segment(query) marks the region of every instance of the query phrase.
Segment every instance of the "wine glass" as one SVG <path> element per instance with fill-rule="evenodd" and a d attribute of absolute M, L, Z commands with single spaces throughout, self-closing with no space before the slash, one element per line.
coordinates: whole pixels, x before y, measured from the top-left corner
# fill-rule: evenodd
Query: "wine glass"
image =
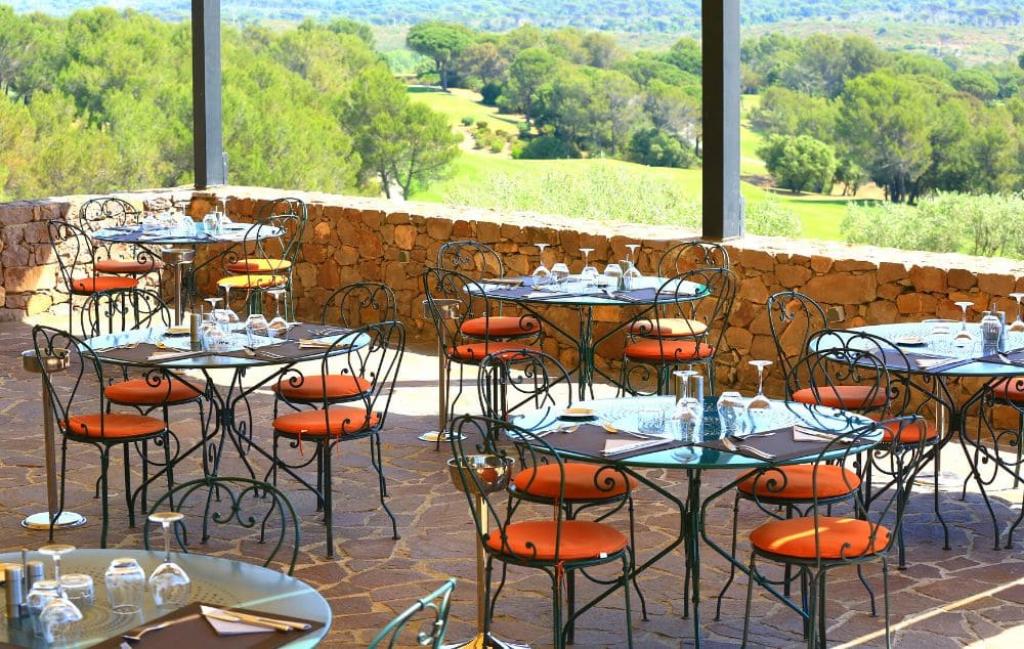
<path fill-rule="evenodd" d="M 1024 293 L 1018 292 L 1010 293 L 1009 296 L 1015 300 L 1017 304 L 1017 315 L 1015 321 L 1007 327 L 1009 332 L 1024 332 L 1024 319 L 1022 319 L 1022 299 L 1024 299 Z"/>
<path fill-rule="evenodd" d="M 212 319 L 212 314 L 218 311 L 219 305 L 223 298 L 217 297 L 208 297 L 203 300 L 210 304 L 210 314 Z"/>
<path fill-rule="evenodd" d="M 237 313 L 232 309 L 230 301 L 230 292 L 231 288 L 228 284 L 224 286 L 225 298 L 225 306 L 224 311 L 230 325 L 238 324 L 241 320 Z"/>
<path fill-rule="evenodd" d="M 589 261 L 589 256 L 593 249 L 591 248 L 580 248 L 580 252 L 584 258 L 584 266 L 580 274 L 581 280 L 588 285 L 592 285 L 596 283 L 599 274 L 597 268 L 591 265 Z"/>
<path fill-rule="evenodd" d="M 45 641 L 50 644 L 69 643 L 75 639 L 76 631 L 76 624 L 83 619 L 83 615 L 77 606 L 65 597 L 61 585 L 61 559 L 63 555 L 75 550 L 75 546 L 60 544 L 50 544 L 39 549 L 40 553 L 51 557 L 54 565 L 54 579 L 57 583 L 57 596 L 47 601 L 40 612 L 39 619 L 40 630 Z"/>
<path fill-rule="evenodd" d="M 288 321 L 281 315 L 281 303 L 280 298 L 285 292 L 284 287 L 276 287 L 268 291 L 275 301 L 275 315 L 268 324 L 268 332 L 270 337 L 279 338 L 284 337 L 289 327 Z"/>
<path fill-rule="evenodd" d="M 632 262 L 634 266 L 638 263 L 637 251 L 640 247 L 640 244 L 634 244 L 626 244 L 626 247 L 629 251 L 626 258 L 626 262 Z"/>
<path fill-rule="evenodd" d="M 570 278 L 570 271 L 567 265 L 561 261 L 552 266 L 551 271 L 551 277 L 557 285 L 562 285 Z"/>
<path fill-rule="evenodd" d="M 967 314 L 968 308 L 973 306 L 973 302 L 967 301 L 959 301 L 954 304 L 962 309 L 962 325 L 961 330 L 954 336 L 954 345 L 958 347 L 964 347 L 974 343 L 974 337 L 967 328 Z"/>
<path fill-rule="evenodd" d="M 148 517 L 151 522 L 160 523 L 163 529 L 165 557 L 164 562 L 155 568 L 147 581 L 157 607 L 180 608 L 186 605 L 190 599 L 191 589 L 191 580 L 185 571 L 177 564 L 171 561 L 170 546 L 170 529 L 173 524 L 182 520 L 185 516 L 179 512 L 155 512 Z"/>
<path fill-rule="evenodd" d="M 765 369 L 773 364 L 770 360 L 752 360 L 748 362 L 758 370 L 758 390 L 756 395 L 747 403 L 747 410 L 766 410 L 772 408 L 772 401 L 765 395 L 763 390 Z"/>
<path fill-rule="evenodd" d="M 544 263 L 543 255 L 546 248 L 550 244 L 542 243 L 537 243 L 536 245 L 539 249 L 539 264 L 532 273 L 533 283 L 534 286 L 540 286 L 550 282 L 551 273 Z"/>
<path fill-rule="evenodd" d="M 255 313 L 249 315 L 246 320 L 245 329 L 249 347 L 255 347 L 257 342 L 257 338 L 265 338 L 269 336 L 269 326 L 264 314 Z"/>

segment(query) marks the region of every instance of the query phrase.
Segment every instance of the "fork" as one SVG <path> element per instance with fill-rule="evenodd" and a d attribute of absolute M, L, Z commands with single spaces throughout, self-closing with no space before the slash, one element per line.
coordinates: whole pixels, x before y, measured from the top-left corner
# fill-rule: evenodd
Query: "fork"
<path fill-rule="evenodd" d="M 157 624 L 144 627 L 136 631 L 123 634 L 122 638 L 126 640 L 130 640 L 136 642 L 142 640 L 143 636 L 151 632 L 167 628 L 176 624 L 198 618 L 200 614 L 197 613 L 170 620 Z"/>
<path fill-rule="evenodd" d="M 741 444 L 736 444 L 727 437 L 723 437 L 722 442 L 728 451 L 735 453 L 742 450 L 752 454 L 762 459 L 770 461 L 775 459 L 774 456 L 749 445 Z"/>

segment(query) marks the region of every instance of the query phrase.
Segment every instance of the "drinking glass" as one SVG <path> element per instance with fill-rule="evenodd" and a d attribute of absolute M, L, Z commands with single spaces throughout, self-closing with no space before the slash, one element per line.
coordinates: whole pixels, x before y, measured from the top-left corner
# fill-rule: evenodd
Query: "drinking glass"
<path fill-rule="evenodd" d="M 57 596 L 47 601 L 40 612 L 39 617 L 39 624 L 43 639 L 50 644 L 61 644 L 74 642 L 77 632 L 77 623 L 83 619 L 83 615 L 77 606 L 64 596 L 61 586 L 61 559 L 63 555 L 74 550 L 75 546 L 60 544 L 53 544 L 41 547 L 38 552 L 51 557 L 54 565 L 54 579 L 57 583 Z"/>
<path fill-rule="evenodd" d="M 224 285 L 225 299 L 225 308 L 224 310 L 228 318 L 229 323 L 233 325 L 238 324 L 241 320 L 237 313 L 232 309 L 230 301 L 230 290 L 232 288 L 228 285 Z"/>
<path fill-rule="evenodd" d="M 117 558 L 112 561 L 105 574 L 104 579 L 111 608 L 115 613 L 123 615 L 133 615 L 141 609 L 146 581 L 145 573 L 136 560 L 132 558 Z"/>
<path fill-rule="evenodd" d="M 539 249 L 539 264 L 532 273 L 533 283 L 534 286 L 540 286 L 550 282 L 551 273 L 544 263 L 543 255 L 548 244 L 544 243 L 538 243 L 536 244 Z"/>
<path fill-rule="evenodd" d="M 91 576 L 84 574 L 68 574 L 62 576 L 60 580 L 60 587 L 65 597 L 81 608 L 87 606 L 91 606 L 95 600 L 95 592 L 93 580 Z"/>
<path fill-rule="evenodd" d="M 58 597 L 60 592 L 59 586 L 57 580 L 48 580 L 45 579 L 34 582 L 26 600 L 33 628 L 34 634 L 39 637 L 43 637 L 43 632 L 40 621 L 40 616 L 43 609 L 49 601 Z"/>
<path fill-rule="evenodd" d="M 209 297 L 203 299 L 210 304 L 210 314 L 214 313 L 219 307 L 219 305 L 223 298 L 217 297 Z"/>
<path fill-rule="evenodd" d="M 217 351 L 222 347 L 225 335 L 219 324 L 216 322 L 215 313 L 211 313 L 209 319 L 203 322 L 202 328 L 200 334 L 200 339 L 204 351 Z"/>
<path fill-rule="evenodd" d="M 608 288 L 614 291 L 621 288 L 621 281 L 623 273 L 622 267 L 617 263 L 610 263 L 606 265 L 603 275 Z"/>
<path fill-rule="evenodd" d="M 283 338 L 286 334 L 289 327 L 288 322 L 281 314 L 281 297 L 285 292 L 285 288 L 280 287 L 273 288 L 268 291 L 275 301 L 275 315 L 268 324 L 268 332 L 270 337 L 279 338 Z"/>
<path fill-rule="evenodd" d="M 735 436 L 741 432 L 742 412 L 744 408 L 743 398 L 740 392 L 736 391 L 726 391 L 721 394 L 717 402 L 716 406 L 720 422 L 720 426 L 723 436 Z"/>
<path fill-rule="evenodd" d="M 1017 304 L 1017 315 L 1015 321 L 1007 327 L 1009 332 L 1024 332 L 1024 319 L 1022 319 L 1022 299 L 1024 299 L 1024 293 L 1016 292 L 1008 295 L 1015 300 Z"/>
<path fill-rule="evenodd" d="M 623 286 L 624 290 L 632 290 L 638 287 L 638 281 L 642 276 L 633 261 L 626 259 L 626 268 L 623 274 Z"/>
<path fill-rule="evenodd" d="M 973 306 L 973 302 L 967 301 L 961 301 L 955 303 L 962 311 L 961 330 L 954 336 L 954 345 L 958 347 L 964 347 L 974 343 L 974 337 L 967 328 L 967 312 L 969 307 Z"/>
<path fill-rule="evenodd" d="M 179 512 L 155 512 L 148 517 L 150 521 L 161 524 L 163 529 L 165 557 L 164 562 L 157 567 L 149 577 L 149 586 L 157 607 L 178 608 L 185 606 L 189 601 L 191 590 L 191 581 L 188 575 L 179 565 L 171 561 L 170 546 L 171 526 L 184 518 L 183 514 Z"/>
<path fill-rule="evenodd" d="M 251 314 L 247 317 L 245 328 L 249 347 L 255 347 L 257 342 L 257 338 L 264 338 L 269 337 L 269 326 L 264 314 Z"/>
<path fill-rule="evenodd" d="M 589 256 L 593 249 L 591 248 L 580 248 L 580 251 L 584 258 L 584 266 L 580 274 L 581 280 L 588 285 L 592 285 L 596 283 L 599 274 L 597 268 L 591 265 L 589 261 Z"/>
<path fill-rule="evenodd" d="M 758 390 L 756 395 L 747 403 L 747 410 L 766 410 L 772 408 L 772 402 L 764 393 L 763 389 L 764 375 L 765 369 L 773 364 L 770 360 L 752 360 L 748 362 L 758 370 Z"/>
<path fill-rule="evenodd" d="M 634 266 L 638 261 L 637 255 L 637 251 L 640 247 L 640 244 L 627 244 L 626 247 L 629 251 L 626 260 L 634 263 Z"/>
<path fill-rule="evenodd" d="M 220 220 L 220 213 L 216 211 L 212 211 L 203 216 L 203 221 L 204 231 L 208 234 L 214 235 L 219 232 Z"/>
<path fill-rule="evenodd" d="M 551 277 L 554 282 L 559 285 L 563 285 L 569 278 L 570 272 L 567 264 L 560 262 L 553 265 L 551 269 Z"/>
<path fill-rule="evenodd" d="M 666 434 L 665 425 L 665 411 L 663 407 L 659 405 L 643 405 L 639 410 L 638 414 L 639 426 L 638 426 L 640 434 L 662 436 Z"/>

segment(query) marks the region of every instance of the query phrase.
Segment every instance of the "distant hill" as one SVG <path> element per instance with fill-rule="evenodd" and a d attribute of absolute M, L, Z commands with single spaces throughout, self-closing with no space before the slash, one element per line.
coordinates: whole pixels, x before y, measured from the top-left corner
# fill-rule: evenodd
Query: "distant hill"
<path fill-rule="evenodd" d="M 621 32 L 668 33 L 693 30 L 699 25 L 700 0 L 286 0 L 223 0 L 223 18 L 233 21 L 262 20 L 295 20 L 344 16 L 378 25 L 404 25 L 432 19 L 460 22 L 481 29 L 501 31 L 529 22 L 544 27 L 570 26 Z M 786 21 L 815 20 L 853 21 L 862 19 L 976 27 L 1012 27 L 1024 24 L 1024 0 L 743 0 L 743 18 L 746 25 L 760 25 Z M 121 9 L 133 8 L 168 19 L 180 19 L 189 16 L 190 0 L 54 0 L 7 0 L 19 12 L 36 11 L 64 15 L 79 9 L 105 4 Z"/>

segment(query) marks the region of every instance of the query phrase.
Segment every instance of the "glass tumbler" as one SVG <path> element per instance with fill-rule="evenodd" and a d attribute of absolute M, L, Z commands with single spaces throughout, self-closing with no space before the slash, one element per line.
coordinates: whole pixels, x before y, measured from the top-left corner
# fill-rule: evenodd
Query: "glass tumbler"
<path fill-rule="evenodd" d="M 119 614 L 130 615 L 139 611 L 142 605 L 146 583 L 146 574 L 134 558 L 117 558 L 112 561 L 105 574 L 104 578 L 110 604 L 113 611 Z"/>

